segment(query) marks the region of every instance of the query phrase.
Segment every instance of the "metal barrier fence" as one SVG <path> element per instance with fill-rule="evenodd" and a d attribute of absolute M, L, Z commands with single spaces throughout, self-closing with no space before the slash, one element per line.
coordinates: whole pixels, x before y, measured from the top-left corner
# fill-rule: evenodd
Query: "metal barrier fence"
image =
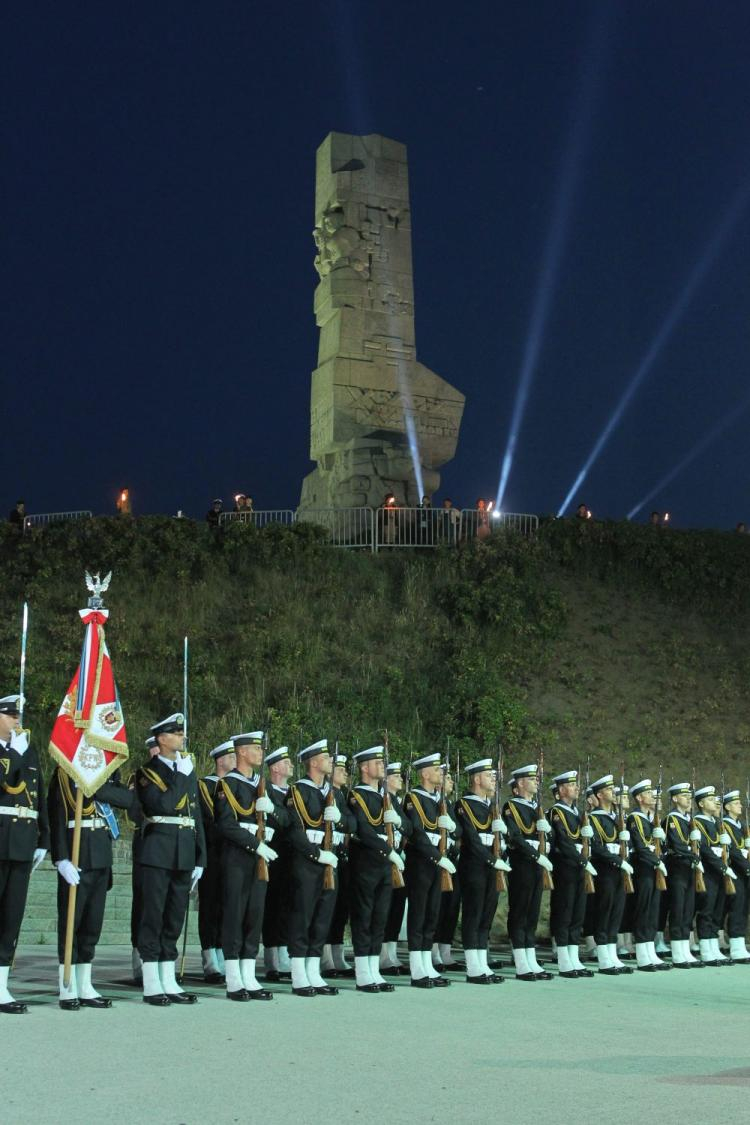
<path fill-rule="evenodd" d="M 290 525 L 295 522 L 295 512 L 290 509 L 279 509 L 275 510 L 244 510 L 220 513 L 220 524 L 235 522 L 249 523 L 259 529 L 272 524 Z"/>
<path fill-rule="evenodd" d="M 374 512 L 369 506 L 359 508 L 325 509 L 308 509 L 297 511 L 296 522 L 310 523 L 323 528 L 328 532 L 328 543 L 333 546 L 346 548 L 363 547 L 373 551 L 376 550 Z"/>
<path fill-rule="evenodd" d="M 537 531 L 539 520 L 535 514 L 507 513 L 475 509 L 462 509 L 461 514 L 461 535 L 462 539 L 484 538 L 496 531 L 509 529 L 519 532 L 524 535 L 532 535 Z"/>
<path fill-rule="evenodd" d="M 80 510 L 76 511 L 34 514 L 29 514 L 24 517 L 24 532 L 33 528 L 47 526 L 53 523 L 79 519 L 92 518 L 92 512 L 89 510 Z"/>

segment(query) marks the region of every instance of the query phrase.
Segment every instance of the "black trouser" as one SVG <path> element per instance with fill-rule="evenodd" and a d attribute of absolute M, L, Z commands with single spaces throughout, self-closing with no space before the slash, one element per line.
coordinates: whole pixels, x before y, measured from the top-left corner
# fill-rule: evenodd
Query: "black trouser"
<path fill-rule="evenodd" d="M 748 892 L 748 879 L 738 872 L 738 877 L 735 883 L 735 895 L 725 896 L 726 920 L 726 935 L 730 938 L 745 938 L 747 932 L 749 899 Z"/>
<path fill-rule="evenodd" d="M 294 854 L 291 867 L 291 895 L 288 932 L 288 949 L 291 957 L 319 957 L 328 935 L 337 897 L 336 885 L 330 892 L 323 889 L 326 866 L 310 860 L 303 855 Z"/>
<path fill-rule="evenodd" d="M 1 860 L 0 865 L 0 966 L 5 967 L 12 963 L 24 914 L 32 865 L 32 861 L 23 861 Z"/>
<path fill-rule="evenodd" d="M 138 949 L 143 962 L 175 961 L 177 957 L 177 945 L 186 916 L 191 882 L 191 871 L 175 870 L 141 865 L 142 907 L 138 938 Z"/>
<path fill-rule="evenodd" d="M 610 945 L 616 943 L 625 904 L 626 895 L 624 889 L 621 869 L 601 861 L 597 869 L 598 873 L 595 882 L 595 907 L 593 936 L 597 945 Z"/>
<path fill-rule="evenodd" d="M 595 926 L 596 908 L 596 897 L 595 893 L 590 893 L 585 896 L 586 900 L 585 905 L 582 932 L 582 937 L 589 937 L 593 936 Z"/>
<path fill-rule="evenodd" d="M 634 894 L 626 897 L 633 900 L 632 929 L 634 942 L 639 944 L 654 942 L 657 930 L 660 895 L 656 888 L 656 869 L 649 865 L 637 862 L 634 866 Z"/>
<path fill-rule="evenodd" d="M 374 852 L 371 859 L 361 848 L 351 854 L 351 879 L 350 883 L 351 929 L 355 957 L 379 955 L 383 943 L 386 923 L 390 906 L 392 889 L 392 865 Z"/>
<path fill-rule="evenodd" d="M 723 920 L 725 900 L 725 894 L 723 884 L 723 876 L 720 872 L 715 873 L 711 868 L 705 867 L 704 878 L 706 889 L 704 893 L 696 894 L 696 930 L 698 939 L 716 939 Z"/>
<path fill-rule="evenodd" d="M 142 908 L 142 869 L 139 863 L 134 858 L 132 863 L 131 880 L 132 895 L 130 919 L 131 944 L 134 948 L 138 948 L 138 940 Z"/>
<path fill-rule="evenodd" d="M 695 907 L 695 874 L 692 865 L 668 860 L 667 892 L 663 897 L 668 899 L 668 908 L 670 941 L 689 940 Z"/>
<path fill-rule="evenodd" d="M 424 859 L 409 849 L 406 860 L 405 877 L 409 908 L 407 914 L 407 930 L 408 948 L 410 952 L 431 950 L 439 917 L 441 898 L 441 881 L 442 869 L 430 860 Z"/>
<path fill-rule="evenodd" d="M 333 945 L 343 945 L 345 927 L 350 915 L 350 862 L 348 856 L 344 859 L 338 850 L 339 864 L 336 871 L 338 889 L 335 907 L 326 941 Z"/>
<path fill-rule="evenodd" d="M 458 923 L 461 904 L 460 869 L 452 877 L 453 886 L 451 892 L 441 892 L 440 910 L 436 929 L 435 940 L 439 943 L 452 945 Z"/>
<path fill-rule="evenodd" d="M 269 880 L 266 897 L 262 934 L 264 946 L 268 948 L 278 948 L 287 944 L 290 880 L 291 882 L 291 861 L 287 851 L 282 851 L 280 845 L 279 858 L 269 865 Z"/>
<path fill-rule="evenodd" d="M 588 899 L 584 884 L 585 873 L 581 867 L 558 862 L 554 874 L 554 887 L 550 896 L 550 931 L 558 947 L 577 946 L 580 941 Z"/>
<path fill-rule="evenodd" d="M 636 892 L 634 888 L 634 893 L 625 895 L 622 913 L 618 929 L 618 933 L 633 933 L 635 924 L 636 898 Z"/>
<path fill-rule="evenodd" d="M 393 888 L 388 916 L 386 923 L 384 938 L 385 942 L 397 942 L 402 928 L 407 899 L 407 894 L 406 885 L 402 888 Z"/>
<path fill-rule="evenodd" d="M 245 851 L 226 841 L 222 851 L 222 871 L 221 876 L 222 896 L 222 949 L 225 960 L 256 959 L 259 947 L 268 882 L 257 879 L 257 857 L 255 853 Z"/>
<path fill-rule="evenodd" d="M 102 931 L 107 892 L 110 886 L 111 868 L 81 870 L 76 893 L 72 960 L 72 964 L 84 964 L 93 962 L 96 946 Z M 68 907 L 70 886 L 58 873 L 57 890 L 58 957 L 61 964 L 64 960 Z"/>
<path fill-rule="evenodd" d="M 208 854 L 207 866 L 198 884 L 198 924 L 200 944 L 203 950 L 222 947 L 222 897 L 221 874 L 221 851 L 213 847 Z"/>
<path fill-rule="evenodd" d="M 473 858 L 466 858 L 460 865 L 461 915 L 461 933 L 464 950 L 487 950 L 490 932 L 500 894 L 496 888 L 496 872 L 493 866 Z"/>
<path fill-rule="evenodd" d="M 507 924 L 509 938 L 514 949 L 526 949 L 536 946 L 536 930 L 540 912 L 542 893 L 542 869 L 536 862 L 525 859 L 519 852 L 513 852 L 511 856 L 512 869 L 508 876 L 508 894 L 509 906 Z"/>

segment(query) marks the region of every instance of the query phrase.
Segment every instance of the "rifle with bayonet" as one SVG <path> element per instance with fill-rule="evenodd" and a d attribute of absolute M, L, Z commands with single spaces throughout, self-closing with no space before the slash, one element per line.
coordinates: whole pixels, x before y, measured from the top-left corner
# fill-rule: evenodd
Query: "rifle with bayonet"
<path fill-rule="evenodd" d="M 334 781 L 334 776 L 338 754 L 339 741 L 337 737 L 335 744 L 335 749 L 332 758 L 331 770 L 329 778 L 329 789 L 325 804 L 325 808 L 333 808 L 336 804 Z M 323 850 L 333 852 L 333 821 L 327 819 L 325 823 L 323 845 Z M 324 890 L 335 890 L 335 873 L 332 865 L 326 863 L 323 881 Z"/>
<path fill-rule="evenodd" d="M 660 762 L 658 784 L 656 792 L 656 800 L 654 814 L 654 827 L 661 827 L 661 807 L 663 787 L 663 764 Z M 666 890 L 667 886 L 667 882 L 663 872 L 657 868 L 655 876 L 655 886 L 657 890 L 662 891 Z M 662 856 L 663 852 L 661 840 L 654 837 L 653 840 L 655 856 L 663 863 Z"/>
<path fill-rule="evenodd" d="M 696 894 L 706 893 L 706 886 L 703 872 L 699 866 L 700 862 L 700 849 L 699 838 L 693 838 L 694 833 L 700 833 L 694 814 L 691 809 L 691 848 L 695 860 L 694 877 L 694 888 Z M 693 767 L 692 776 L 692 788 L 691 801 L 694 805 L 695 783 L 695 770 Z"/>
<path fill-rule="evenodd" d="M 726 835 L 723 819 L 724 813 L 725 785 L 724 774 L 722 770 L 721 777 L 721 801 L 718 819 L 718 828 L 719 836 Z M 723 878 L 724 880 L 724 891 L 726 896 L 732 896 L 736 894 L 735 882 L 729 874 L 725 873 Z M 722 863 L 725 869 L 730 867 L 730 863 L 728 851 L 726 844 L 721 844 L 721 855 Z"/>
<path fill-rule="evenodd" d="M 383 756 L 384 766 L 383 791 L 383 814 L 392 810 L 392 803 L 388 788 L 389 743 L 387 728 L 384 732 Z M 393 888 L 402 888 L 405 884 L 402 872 L 396 865 L 391 863 L 391 883 Z M 385 829 L 386 841 L 390 851 L 395 851 L 393 824 L 385 822 Z"/>
<path fill-rule="evenodd" d="M 624 773 L 624 761 L 621 765 L 621 781 L 619 789 L 617 807 L 617 819 L 618 837 L 622 835 L 626 829 L 624 813 L 624 794 L 625 790 Z M 625 894 L 630 894 L 634 893 L 634 885 L 631 875 L 623 869 L 622 874 L 622 881 Z M 620 859 L 628 863 L 629 853 L 628 844 L 627 840 L 620 838 Z"/>
<path fill-rule="evenodd" d="M 590 781 L 590 756 L 587 755 L 585 782 L 585 790 L 581 797 L 579 784 L 579 791 L 580 811 L 579 816 L 581 829 L 589 826 L 588 803 L 588 792 Z M 590 838 L 581 833 L 582 857 L 588 866 L 590 858 L 591 851 Z M 595 892 L 594 878 L 589 871 L 585 871 L 584 878 L 584 889 L 586 894 L 591 894 Z M 581 775 L 580 770 L 578 776 L 580 780 Z"/>
<path fill-rule="evenodd" d="M 449 739 L 448 742 L 445 763 L 441 770 L 441 778 L 440 801 L 439 807 L 441 816 L 447 816 L 446 778 L 449 767 Z M 451 875 L 448 870 L 441 868 L 441 892 L 450 892 L 454 889 Z M 441 857 L 447 857 L 447 843 L 448 833 L 446 828 L 440 828 L 439 833 L 439 850 Z"/>
<path fill-rule="evenodd" d="M 502 747 L 498 745 L 498 759 L 494 799 L 493 818 L 497 820 L 501 819 L 501 792 L 503 785 L 504 764 Z M 493 855 L 495 860 L 502 859 L 502 851 L 501 834 L 498 830 L 493 835 Z M 496 870 L 496 890 L 500 893 L 507 891 L 507 884 L 503 870 Z"/>
<path fill-rule="evenodd" d="M 537 772 L 537 821 L 545 819 L 543 804 L 544 766 L 544 750 L 540 748 Z M 546 857 L 547 851 L 546 830 L 537 830 L 538 854 Z M 542 890 L 554 890 L 554 884 L 551 872 L 545 866 L 542 871 Z"/>
<path fill-rule="evenodd" d="M 261 759 L 259 765 L 259 779 L 257 789 L 256 799 L 266 796 L 266 783 L 264 774 L 265 760 L 268 749 L 269 732 L 266 728 L 263 734 L 261 744 Z M 256 879 L 261 882 L 268 882 L 269 878 L 268 863 L 263 857 L 258 856 L 256 867 Z M 256 823 L 257 827 L 256 838 L 259 843 L 263 843 L 265 836 L 265 813 L 256 810 Z"/>

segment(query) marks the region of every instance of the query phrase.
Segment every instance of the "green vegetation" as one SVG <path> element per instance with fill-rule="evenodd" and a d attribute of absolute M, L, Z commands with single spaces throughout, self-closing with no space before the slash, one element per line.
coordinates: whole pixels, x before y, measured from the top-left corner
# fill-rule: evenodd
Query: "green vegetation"
<path fill-rule="evenodd" d="M 551 521 L 531 541 L 507 532 L 454 550 L 368 553 L 328 548 L 315 527 L 230 527 L 220 536 L 188 520 L 102 519 L 56 526 L 21 537 L 7 528 L 0 537 L 3 611 L 0 627 L 0 685 L 3 693 L 17 689 L 21 603 L 28 598 L 31 616 L 27 673 L 28 719 L 36 740 L 43 746 L 78 659 L 83 632 L 77 612 L 86 602 L 83 569 L 115 572 L 106 603 L 112 612 L 107 632 L 134 759 L 140 761 L 148 725 L 182 706 L 182 637 L 189 634 L 191 748 L 200 758 L 225 736 L 271 723 L 273 744 L 339 737 L 345 750 L 375 742 L 387 725 L 393 753 L 405 758 L 450 740 L 464 762 L 503 741 L 509 768 L 530 759 L 544 746 L 548 772 L 576 765 L 590 755 L 594 774 L 627 764 L 629 777 L 655 771 L 663 759 L 667 779 L 697 768 L 699 779 L 718 782 L 714 767 L 725 765 L 728 783 L 745 786 L 750 729 L 744 701 L 750 662 L 746 637 L 750 612 L 750 539 L 721 533 L 684 532 L 631 525 Z"/>

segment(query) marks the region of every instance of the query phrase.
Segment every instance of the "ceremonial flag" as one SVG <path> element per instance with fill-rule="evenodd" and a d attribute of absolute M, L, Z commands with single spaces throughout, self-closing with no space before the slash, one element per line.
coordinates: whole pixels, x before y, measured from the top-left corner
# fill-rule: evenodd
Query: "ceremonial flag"
<path fill-rule="evenodd" d="M 106 644 L 104 628 L 110 612 L 101 606 L 78 611 L 86 628 L 80 663 L 61 706 L 50 738 L 49 751 L 54 760 L 72 778 L 87 797 L 91 796 L 129 756 L 123 715 Z"/>

